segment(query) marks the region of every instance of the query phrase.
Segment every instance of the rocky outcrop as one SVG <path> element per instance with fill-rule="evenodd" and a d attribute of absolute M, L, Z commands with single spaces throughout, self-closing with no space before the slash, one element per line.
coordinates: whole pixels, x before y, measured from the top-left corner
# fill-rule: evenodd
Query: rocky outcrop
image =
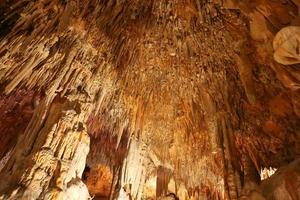
<path fill-rule="evenodd" d="M 255 186 L 248 190 L 246 195 L 241 197 L 241 199 L 266 200 L 273 199 L 277 200 L 282 199 L 288 199 L 295 200 L 300 198 L 299 185 L 299 165 L 299 159 L 294 161 L 288 165 L 281 168 L 277 170 L 275 174 L 269 178 L 263 181 L 259 186 Z"/>

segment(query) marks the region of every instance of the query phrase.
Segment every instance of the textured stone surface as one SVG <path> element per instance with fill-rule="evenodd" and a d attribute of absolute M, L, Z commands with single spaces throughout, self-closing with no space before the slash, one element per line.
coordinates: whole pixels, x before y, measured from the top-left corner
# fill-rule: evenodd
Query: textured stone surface
<path fill-rule="evenodd" d="M 140 0 L 120 1 L 70 0 L 0 1 L 0 70 L 1 111 L 6 109 L 2 105 L 9 105 L 13 102 L 34 102 L 30 93 L 18 94 L 19 90 L 33 91 L 40 97 L 38 105 L 33 105 L 24 121 L 31 121 L 13 128 L 11 117 L 16 121 L 24 120 L 20 116 L 4 114 L 0 126 L 17 136 L 14 149 L 8 140 L 7 131 L 0 134 L 6 141 L 0 144 L 0 158 L 12 149 L 0 173 L 0 199 L 22 199 L 89 198 L 86 187 L 80 179 L 85 168 L 90 168 L 90 172 L 96 173 L 99 165 L 110 171 L 109 183 L 100 191 L 102 182 L 96 178 L 84 180 L 91 194 L 102 193 L 112 199 L 170 198 L 191 199 L 238 199 L 242 197 L 256 199 L 273 198 L 282 199 L 280 192 L 284 190 L 283 183 L 273 186 L 278 180 L 272 177 L 268 179 L 272 192 L 266 194 L 265 182 L 260 184 L 259 171 L 264 167 L 285 168 L 300 155 L 300 95 L 299 91 L 300 73 L 298 62 L 299 1 L 242 0 L 211 1 L 197 0 Z M 19 106 L 16 113 L 26 113 L 26 106 Z M 296 173 L 296 169 L 291 166 L 291 172 Z M 169 179 L 174 182 L 171 190 Z M 273 177 L 281 176 L 278 171 Z"/>

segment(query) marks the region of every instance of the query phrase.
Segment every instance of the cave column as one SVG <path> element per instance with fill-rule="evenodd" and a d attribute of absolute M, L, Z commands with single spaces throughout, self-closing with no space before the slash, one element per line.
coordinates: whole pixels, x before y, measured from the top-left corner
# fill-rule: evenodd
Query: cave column
<path fill-rule="evenodd" d="M 140 187 L 145 183 L 145 175 L 147 168 L 146 170 L 145 161 L 146 147 L 142 144 L 136 139 L 132 138 L 129 145 L 128 152 L 123 162 L 122 170 L 120 176 L 119 175 L 120 183 L 121 188 L 117 188 L 119 189 L 117 198 L 120 199 L 125 199 L 129 200 L 134 199 L 140 200 L 142 196 L 143 188 L 144 187 Z"/>
<path fill-rule="evenodd" d="M 86 121 L 91 110 L 91 106 L 82 93 L 65 97 L 56 96 L 53 100 L 49 98 L 44 98 L 37 107 L 33 117 L 23 135 L 19 139 L 10 159 L 0 174 L 2 178 L 0 181 L 0 199 L 88 199 L 89 195 L 88 190 L 81 180 L 81 176 L 85 167 L 86 157 L 89 151 L 90 138 L 87 133 Z"/>

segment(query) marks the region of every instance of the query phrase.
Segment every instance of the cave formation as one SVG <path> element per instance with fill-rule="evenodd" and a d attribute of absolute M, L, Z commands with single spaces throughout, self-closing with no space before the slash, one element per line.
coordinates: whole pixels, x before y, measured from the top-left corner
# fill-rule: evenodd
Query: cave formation
<path fill-rule="evenodd" d="M 78 200 L 98 199 L 143 200 L 159 199 L 200 200 L 296 200 L 300 198 L 300 0 L 294 0 L 33 0 L 0 0 L 0 200 L 22 199 L 27 200 L 47 199 Z"/>

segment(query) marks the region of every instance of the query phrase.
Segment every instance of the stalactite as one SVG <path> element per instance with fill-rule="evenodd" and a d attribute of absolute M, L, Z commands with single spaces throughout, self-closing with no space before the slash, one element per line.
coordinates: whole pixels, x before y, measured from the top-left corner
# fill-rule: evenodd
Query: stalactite
<path fill-rule="evenodd" d="M 76 178 L 81 178 L 85 163 L 83 159 L 87 155 L 89 148 L 89 140 L 84 123 L 85 107 L 78 107 L 79 105 L 69 100 L 56 98 L 48 111 L 46 100 L 41 102 L 24 134 L 20 137 L 12 156 L 7 164 L 1 173 L 2 178 L 1 191 L 12 192 L 1 198 L 44 198 L 59 195 L 68 195 L 68 189 L 72 187 L 81 187 L 79 182 L 74 182 L 75 186 L 71 186 Z M 40 178 L 44 178 L 43 185 L 37 182 Z M 59 190 L 67 192 L 65 194 L 59 192 Z M 12 180 L 10 174 L 15 174 Z M 20 183 L 24 186 L 22 186 L 16 183 Z M 26 171 L 25 175 L 22 171 Z"/>
<path fill-rule="evenodd" d="M 163 166 L 159 166 L 157 169 L 157 173 L 156 188 L 156 197 L 158 198 L 164 196 L 166 196 L 168 193 L 168 182 L 169 184 L 171 174 L 170 169 L 164 168 Z"/>
<path fill-rule="evenodd" d="M 170 198 L 237 199 L 255 195 L 261 197 L 268 186 L 258 186 L 254 184 L 242 191 L 242 187 L 255 180 L 256 171 L 263 167 L 280 167 L 293 160 L 299 155 L 299 105 L 298 101 L 299 71 L 296 64 L 298 59 L 297 36 L 285 33 L 292 29 L 295 34 L 299 28 L 291 25 L 297 22 L 298 1 L 280 3 L 276 1 L 194 0 L 155 1 L 145 0 L 118 1 L 110 0 L 100 1 L 90 0 L 74 1 L 45 0 L 25 1 L 0 1 L 0 91 L 5 95 L 11 95 L 21 88 L 44 94 L 37 106 L 24 134 L 19 136 L 17 145 L 1 172 L 0 195 L 3 199 L 29 197 L 34 199 L 70 197 L 74 191 L 80 191 L 81 199 L 89 199 L 86 186 L 80 180 L 91 138 L 91 150 L 86 163 L 90 167 L 104 165 L 113 173 L 110 198 L 139 199 L 146 196 L 144 188 L 147 181 L 157 175 L 157 197 Z M 178 194 L 168 196 L 169 174 L 173 174 Z M 288 191 L 295 188 L 293 182 L 288 180 Z M 281 43 L 287 37 L 290 45 Z M 293 51 L 292 61 L 288 58 Z"/>

